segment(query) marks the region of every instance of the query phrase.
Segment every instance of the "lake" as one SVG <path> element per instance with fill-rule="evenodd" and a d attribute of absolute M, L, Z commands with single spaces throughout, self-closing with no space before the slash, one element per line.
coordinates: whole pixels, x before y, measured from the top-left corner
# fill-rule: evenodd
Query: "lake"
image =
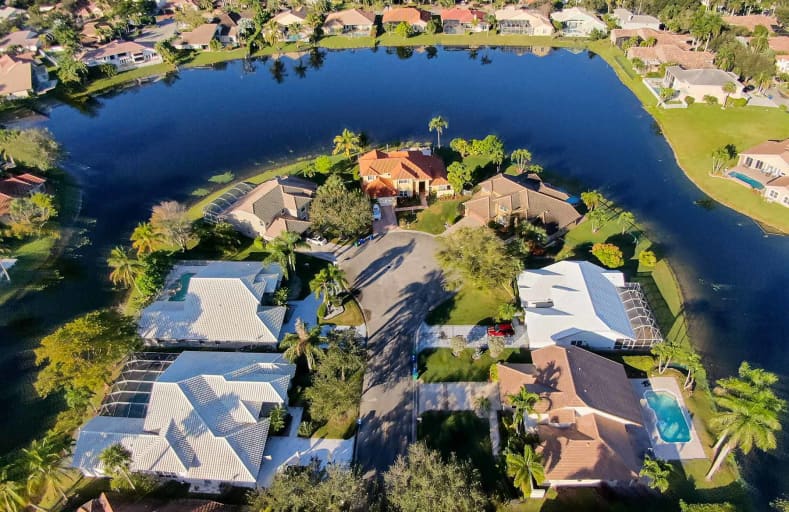
<path fill-rule="evenodd" d="M 642 220 L 676 267 L 687 297 L 694 337 L 712 378 L 732 374 L 744 358 L 782 376 L 781 393 L 789 397 L 786 381 L 789 353 L 785 348 L 789 326 L 789 237 L 766 236 L 751 220 L 722 206 L 711 206 L 677 166 L 670 149 L 641 105 L 602 60 L 591 54 L 558 50 L 545 57 L 514 50 L 392 50 L 380 49 L 322 53 L 278 61 L 232 62 L 210 70 L 184 70 L 176 77 L 102 97 L 80 110 L 69 106 L 56 106 L 42 125 L 50 129 L 70 154 L 66 167 L 83 185 L 84 244 L 73 250 L 60 266 L 65 279 L 15 306 L 16 320 L 0 330 L 7 352 L 0 363 L 8 391 L 0 404 L 5 411 L 0 448 L 7 449 L 27 441 L 38 432 L 27 426 L 45 423 L 55 404 L 33 399 L 31 338 L 73 316 L 111 303 L 116 298 L 106 279 L 105 257 L 114 244 L 126 243 L 133 226 L 148 217 L 151 206 L 164 199 L 189 200 L 189 193 L 219 171 L 232 170 L 239 177 L 281 160 L 330 150 L 331 138 L 345 128 L 364 132 L 374 141 L 433 140 L 426 127 L 430 118 L 439 113 L 450 122 L 443 139 L 499 134 L 509 149 L 526 146 L 543 167 L 598 189 Z M 789 453 L 784 439 L 772 454 L 746 457 L 744 467 L 745 477 L 768 498 L 789 490 Z"/>

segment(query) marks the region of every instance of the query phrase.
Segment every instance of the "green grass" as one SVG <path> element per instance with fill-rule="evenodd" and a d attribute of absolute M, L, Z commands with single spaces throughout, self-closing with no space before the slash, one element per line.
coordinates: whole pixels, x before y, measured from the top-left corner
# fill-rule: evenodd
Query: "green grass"
<path fill-rule="evenodd" d="M 470 285 L 465 285 L 454 296 L 448 299 L 429 312 L 425 322 L 432 325 L 464 325 L 493 324 L 499 307 L 502 303 L 512 302 L 510 295 L 502 288 L 492 288 L 488 289 L 476 288 Z"/>
<path fill-rule="evenodd" d="M 328 324 L 344 326 L 358 326 L 364 324 L 364 318 L 361 310 L 355 299 L 351 298 L 343 303 L 345 310 L 344 312 L 327 320 L 320 319 L 320 324 Z"/>
<path fill-rule="evenodd" d="M 433 234 L 438 234 L 443 233 L 446 224 L 454 224 L 461 216 L 458 209 L 463 200 L 440 200 L 435 203 L 426 209 L 418 213 L 416 218 L 416 222 L 411 225 L 410 229 L 421 231 Z"/>
<path fill-rule="evenodd" d="M 0 306 L 32 291 L 36 291 L 43 274 L 51 264 L 50 257 L 57 241 L 52 237 L 44 237 L 27 241 L 12 249 L 10 256 L 4 256 L 18 259 L 17 263 L 9 271 L 11 278 L 11 283 L 4 280 L 0 283 Z"/>
<path fill-rule="evenodd" d="M 125 71 L 111 77 L 101 78 L 90 82 L 80 89 L 66 93 L 72 98 L 77 99 L 89 96 L 103 90 L 115 87 L 133 81 L 152 77 L 165 74 L 176 69 L 173 65 L 163 63 Z"/>
<path fill-rule="evenodd" d="M 505 349 L 498 359 L 491 358 L 487 350 L 478 360 L 472 360 L 473 350 L 467 349 L 458 357 L 453 356 L 451 349 L 445 348 L 423 350 L 419 355 L 419 377 L 424 382 L 455 382 L 460 381 L 483 382 L 488 380 L 490 368 L 494 363 L 502 361 L 524 363 L 531 362 L 531 356 L 528 349 Z"/>

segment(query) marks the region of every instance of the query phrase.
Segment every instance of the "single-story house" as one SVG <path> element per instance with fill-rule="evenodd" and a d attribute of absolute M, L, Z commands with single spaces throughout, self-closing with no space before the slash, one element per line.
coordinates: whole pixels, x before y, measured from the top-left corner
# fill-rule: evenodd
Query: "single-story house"
<path fill-rule="evenodd" d="M 383 11 L 382 22 L 384 28 L 389 29 L 393 28 L 403 22 L 407 23 L 414 31 L 423 33 L 432 17 L 431 13 L 414 7 L 390 7 Z"/>
<path fill-rule="evenodd" d="M 546 478 L 543 485 L 549 487 L 569 487 L 611 485 L 628 485 L 637 480 L 642 464 L 642 454 L 649 446 L 649 439 L 644 427 L 640 406 L 622 365 L 581 348 L 571 347 L 547 347 L 532 351 L 532 364 L 499 363 L 497 367 L 500 396 L 503 404 L 509 403 L 509 395 L 517 393 L 522 387 L 541 396 L 534 413 L 524 420 L 526 427 L 537 434 L 539 442 L 536 452 L 540 455 Z"/>
<path fill-rule="evenodd" d="M 99 497 L 89 501 L 77 508 L 76 512 L 206 512 L 237 512 L 237 507 L 213 501 L 200 499 L 189 499 L 159 500 L 150 498 L 138 499 L 131 499 L 118 494 L 102 492 Z"/>
<path fill-rule="evenodd" d="M 445 34 L 463 34 L 467 32 L 486 32 L 490 27 L 486 19 L 486 13 L 476 9 L 471 9 L 463 7 L 454 7 L 447 9 L 442 9 L 441 13 L 442 29 Z"/>
<path fill-rule="evenodd" d="M 764 195 L 765 201 L 777 203 L 789 208 L 789 176 L 781 176 L 771 180 L 765 184 Z"/>
<path fill-rule="evenodd" d="M 12 200 L 30 196 L 36 193 L 44 191 L 46 186 L 46 179 L 40 177 L 29 173 L 22 173 L 24 174 L 10 176 L 0 180 L 0 220 L 4 219 L 8 213 L 9 206 Z"/>
<path fill-rule="evenodd" d="M 173 46 L 177 49 L 186 50 L 209 50 L 211 41 L 215 39 L 219 33 L 219 25 L 215 23 L 206 23 L 194 28 L 192 31 L 182 32 L 178 38 L 173 42 Z"/>
<path fill-rule="evenodd" d="M 639 46 L 633 46 L 627 50 L 627 56 L 629 60 L 640 59 L 644 64 L 644 72 L 656 71 L 661 65 L 668 64 L 676 65 L 686 69 L 710 69 L 714 68 L 714 60 L 715 54 L 711 52 L 686 50 L 678 46 L 670 44 L 656 44 L 658 45 L 645 47 Z"/>
<path fill-rule="evenodd" d="M 728 97 L 739 98 L 743 96 L 742 92 L 744 87 L 735 74 L 718 69 L 684 69 L 678 66 L 671 66 L 666 69 L 662 86 L 679 91 L 679 98 L 683 99 L 688 96 L 692 97 L 697 101 L 703 101 L 705 96 L 715 97 L 719 103 L 724 103 Z M 735 92 L 731 94 L 726 93 L 723 88 L 726 83 L 733 83 L 735 87 Z"/>
<path fill-rule="evenodd" d="M 723 20 L 726 24 L 747 29 L 751 33 L 757 26 L 762 26 L 768 29 L 769 32 L 773 33 L 780 28 L 780 23 L 776 17 L 762 14 L 751 14 L 753 15 L 735 16 L 724 16 Z"/>
<path fill-rule="evenodd" d="M 370 36 L 373 32 L 375 25 L 375 13 L 358 9 L 348 9 L 329 13 L 326 18 L 323 25 L 323 32 L 328 35 L 363 36 Z"/>
<path fill-rule="evenodd" d="M 589 262 L 564 260 L 542 268 L 525 270 L 518 277 L 517 282 L 520 301 L 525 314 L 524 320 L 531 348 L 536 348 L 554 345 L 587 347 L 597 350 L 648 350 L 663 339 L 650 308 L 637 283 L 626 283 L 624 275 L 618 271 L 605 269 Z"/>
<path fill-rule="evenodd" d="M 267 463 L 263 455 L 270 429 L 269 413 L 274 407 L 287 406 L 289 387 L 297 366 L 287 362 L 280 353 L 256 353 L 187 351 L 180 354 L 151 384 L 145 416 L 135 417 L 98 415 L 79 428 L 71 465 L 87 476 L 98 477 L 107 475 L 100 455 L 109 447 L 120 445 L 131 454 L 131 471 L 153 475 L 189 484 L 197 491 L 224 484 L 245 487 L 255 487 L 261 467 Z"/>
<path fill-rule="evenodd" d="M 653 16 L 647 15 L 640 15 L 634 14 L 626 8 L 616 8 L 613 12 L 613 17 L 616 21 L 618 26 L 623 29 L 645 29 L 660 30 L 661 23 L 659 19 Z"/>
<path fill-rule="evenodd" d="M 539 36 L 551 36 L 555 31 L 554 27 L 550 20 L 544 15 L 537 10 L 521 9 L 514 6 L 509 6 L 495 11 L 495 15 L 499 28 L 500 34 L 521 34 Z"/>
<path fill-rule="evenodd" d="M 639 29 L 612 29 L 609 37 L 613 45 L 621 47 L 626 41 L 635 38 L 644 41 L 654 40 L 656 45 L 669 45 L 676 46 L 684 50 L 689 50 L 693 48 L 692 39 L 690 35 L 675 34 L 670 32 L 645 28 Z"/>
<path fill-rule="evenodd" d="M 507 227 L 514 219 L 538 221 L 553 235 L 563 232 L 569 227 L 577 224 L 582 217 L 568 201 L 569 195 L 546 184 L 535 175 L 515 177 L 503 174 L 498 174 L 480 183 L 477 192 L 464 205 L 466 218 L 475 218 L 480 225 L 486 225 L 491 221 Z"/>
<path fill-rule="evenodd" d="M 393 203 L 395 197 L 426 196 L 432 194 L 438 197 L 453 195 L 454 191 L 447 179 L 447 172 L 443 162 L 439 157 L 432 155 L 429 149 L 423 150 L 406 150 L 385 152 L 378 150 L 371 151 L 359 157 L 359 165 L 363 191 L 372 198 L 380 198 L 387 202 Z"/>
<path fill-rule="evenodd" d="M 94 49 L 89 50 L 80 55 L 80 60 L 88 66 L 98 66 L 104 64 L 112 64 L 119 70 L 123 70 L 157 64 L 164 62 L 161 55 L 156 52 L 152 45 L 139 43 L 132 41 L 113 41 Z"/>
<path fill-rule="evenodd" d="M 207 344 L 219 346 L 261 346 L 276 347 L 286 312 L 286 307 L 265 305 L 265 298 L 277 291 L 283 277 L 282 270 L 277 264 L 263 266 L 257 262 L 203 261 L 199 262 L 187 262 L 174 266 L 166 281 L 165 289 L 153 303 L 142 310 L 138 324 L 138 333 L 150 345 L 198 346 Z"/>
<path fill-rule="evenodd" d="M 280 176 L 259 185 L 219 216 L 246 236 L 252 238 L 261 237 L 267 240 L 271 240 L 286 231 L 302 234 L 310 228 L 309 209 L 317 188 L 314 183 L 292 176 Z"/>
<path fill-rule="evenodd" d="M 39 63 L 31 53 L 13 55 L 4 53 L 0 58 L 0 98 L 8 98 L 12 99 L 25 98 L 36 94 L 40 94 L 55 88 L 57 80 L 50 80 L 46 67 Z"/>
<path fill-rule="evenodd" d="M 581 7 L 572 7 L 564 10 L 551 13 L 550 18 L 562 24 L 562 35 L 569 37 L 589 37 L 593 31 L 607 32 L 607 25 L 598 17 L 593 13 Z"/>
<path fill-rule="evenodd" d="M 35 32 L 28 30 L 18 30 L 10 33 L 4 37 L 0 38 L 0 52 L 6 53 L 15 48 L 21 48 L 22 51 L 37 52 L 41 46 L 39 35 Z"/>
<path fill-rule="evenodd" d="M 280 27 L 287 41 L 308 40 L 311 30 L 306 26 L 307 12 L 306 8 L 300 8 L 302 9 L 288 10 L 279 13 L 273 19 Z"/>

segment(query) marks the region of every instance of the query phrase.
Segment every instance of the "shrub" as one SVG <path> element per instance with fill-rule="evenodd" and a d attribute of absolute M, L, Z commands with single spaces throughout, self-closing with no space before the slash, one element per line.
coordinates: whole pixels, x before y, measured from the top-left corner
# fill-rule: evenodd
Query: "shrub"
<path fill-rule="evenodd" d="M 461 336 L 454 336 L 450 341 L 450 345 L 452 352 L 453 356 L 458 357 L 462 354 L 465 349 L 467 345 L 467 342 L 465 338 Z"/>
<path fill-rule="evenodd" d="M 490 355 L 492 359 L 498 359 L 503 352 L 505 347 L 504 340 L 499 337 L 491 337 L 488 342 L 488 346 Z"/>
<path fill-rule="evenodd" d="M 275 305 L 280 306 L 286 306 L 288 301 L 289 289 L 288 287 L 280 287 L 273 295 L 273 301 Z"/>
<path fill-rule="evenodd" d="M 253 242 L 253 246 L 255 249 L 262 250 L 265 248 L 266 242 L 262 237 L 257 237 Z"/>
<path fill-rule="evenodd" d="M 718 103 L 718 99 L 714 96 L 708 95 L 704 95 L 703 100 L 703 101 L 709 105 L 717 105 Z"/>
<path fill-rule="evenodd" d="M 302 437 L 309 437 L 315 432 L 316 428 L 312 421 L 307 420 L 302 422 L 299 426 L 297 434 Z"/>
<path fill-rule="evenodd" d="M 112 64 L 107 63 L 99 65 L 100 73 L 106 77 L 113 77 L 117 75 L 118 69 Z"/>
<path fill-rule="evenodd" d="M 652 251 L 644 250 L 639 253 L 639 262 L 642 266 L 650 268 L 654 267 L 657 262 L 656 254 Z"/>
<path fill-rule="evenodd" d="M 600 262 L 600 263 L 609 268 L 618 268 L 624 266 L 624 260 L 622 251 L 617 245 L 608 243 L 595 243 L 592 248 L 592 253 Z"/>
<path fill-rule="evenodd" d="M 686 96 L 684 99 L 685 103 L 689 106 L 694 104 L 695 102 L 695 98 L 691 96 Z"/>
<path fill-rule="evenodd" d="M 489 378 L 490 382 L 498 382 L 499 378 L 498 373 L 498 364 L 494 364 L 490 366 L 489 371 Z"/>
<path fill-rule="evenodd" d="M 277 405 L 271 410 L 269 416 L 271 434 L 276 435 L 281 433 L 284 429 L 286 425 L 287 411 L 282 405 Z"/>

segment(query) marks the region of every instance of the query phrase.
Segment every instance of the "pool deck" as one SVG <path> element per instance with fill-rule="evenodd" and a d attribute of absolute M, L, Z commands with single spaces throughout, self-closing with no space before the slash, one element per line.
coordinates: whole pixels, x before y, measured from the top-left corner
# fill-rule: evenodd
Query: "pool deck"
<path fill-rule="evenodd" d="M 651 385 L 650 387 L 644 387 L 642 383 L 645 379 L 630 379 L 633 390 L 642 408 L 642 415 L 644 419 L 644 425 L 654 452 L 655 457 L 665 460 L 677 460 L 708 459 L 702 445 L 691 416 L 685 404 L 681 390 L 675 379 L 670 377 L 652 377 L 648 379 Z M 644 394 L 646 390 L 670 392 L 677 399 L 690 429 L 691 438 L 689 442 L 683 443 L 667 443 L 662 440 L 657 429 L 654 413 L 646 401 Z"/>
<path fill-rule="evenodd" d="M 730 180 L 750 189 L 761 192 L 768 182 L 776 178 L 776 177 L 756 170 L 741 166 L 737 166 L 729 169 L 725 172 L 725 177 Z M 760 184 L 762 188 L 758 188 L 735 177 L 728 175 L 732 172 L 737 172 L 752 179 Z"/>

